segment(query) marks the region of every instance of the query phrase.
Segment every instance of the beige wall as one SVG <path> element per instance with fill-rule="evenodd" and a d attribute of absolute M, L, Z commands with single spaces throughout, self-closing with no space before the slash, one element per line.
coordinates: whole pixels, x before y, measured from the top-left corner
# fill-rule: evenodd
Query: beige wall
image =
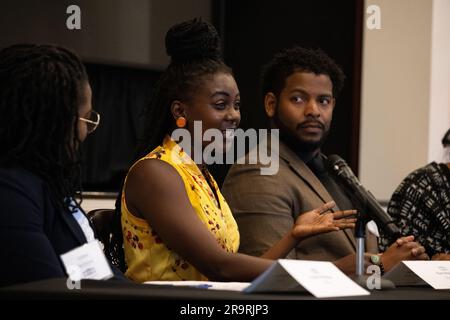
<path fill-rule="evenodd" d="M 408 173 L 430 161 L 432 152 L 439 144 L 435 137 L 443 134 L 442 127 L 449 126 L 448 115 L 449 107 L 448 98 L 450 86 L 449 73 L 444 70 L 450 59 L 450 55 L 438 52 L 444 46 L 441 42 L 445 39 L 448 47 L 449 24 L 450 12 L 448 8 L 450 0 L 366 0 L 366 7 L 372 3 L 381 7 L 381 30 L 369 30 L 364 27 L 361 117 L 360 156 L 360 177 L 363 184 L 380 200 L 388 200 L 396 187 Z M 437 122 L 441 128 L 436 129 Z"/>

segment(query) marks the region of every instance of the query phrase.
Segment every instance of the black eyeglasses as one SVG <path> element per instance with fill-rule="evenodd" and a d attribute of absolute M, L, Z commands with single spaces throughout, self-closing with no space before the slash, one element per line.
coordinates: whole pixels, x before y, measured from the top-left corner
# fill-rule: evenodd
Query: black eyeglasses
<path fill-rule="evenodd" d="M 79 119 L 87 124 L 87 132 L 90 133 L 91 133 L 96 130 L 100 122 L 100 114 L 97 112 L 93 110 L 91 110 L 86 117 L 79 117 Z"/>

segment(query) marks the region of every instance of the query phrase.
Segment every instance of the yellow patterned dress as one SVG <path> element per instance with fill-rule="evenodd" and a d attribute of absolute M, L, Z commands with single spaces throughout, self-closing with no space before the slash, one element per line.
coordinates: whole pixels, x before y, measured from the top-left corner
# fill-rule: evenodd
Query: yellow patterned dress
<path fill-rule="evenodd" d="M 125 258 L 128 266 L 126 276 L 137 282 L 156 280 L 174 281 L 179 280 L 208 280 L 187 261 L 167 247 L 157 233 L 146 221 L 131 214 L 126 205 L 125 181 L 121 202 L 121 218 L 124 243 Z M 209 181 L 213 186 L 218 197 L 219 204 L 204 176 L 195 163 L 181 148 L 178 144 L 167 136 L 164 140 L 163 145 L 158 147 L 134 164 L 147 159 L 159 159 L 166 162 L 174 167 L 182 178 L 190 202 L 198 217 L 208 229 L 223 249 L 229 252 L 237 252 L 239 245 L 239 231 L 230 209 L 212 176 L 207 173 Z M 180 219 L 182 219 L 183 212 L 180 212 Z"/>

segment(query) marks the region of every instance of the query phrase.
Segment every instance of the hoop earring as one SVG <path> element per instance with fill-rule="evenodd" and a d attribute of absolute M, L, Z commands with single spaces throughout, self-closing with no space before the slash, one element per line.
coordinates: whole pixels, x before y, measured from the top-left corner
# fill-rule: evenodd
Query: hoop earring
<path fill-rule="evenodd" d="M 185 118 L 181 116 L 182 117 L 180 117 L 176 119 L 176 123 L 177 127 L 182 128 L 184 128 L 185 127 L 187 122 L 186 118 Z"/>

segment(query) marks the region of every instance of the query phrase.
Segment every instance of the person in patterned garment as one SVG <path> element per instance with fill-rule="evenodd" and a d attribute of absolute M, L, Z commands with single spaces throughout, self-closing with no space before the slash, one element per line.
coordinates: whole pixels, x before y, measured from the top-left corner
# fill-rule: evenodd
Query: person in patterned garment
<path fill-rule="evenodd" d="M 388 206 L 388 211 L 403 234 L 410 234 L 414 235 L 416 240 L 424 246 L 429 256 L 434 260 L 450 260 L 450 159 L 449 155 L 450 149 L 450 128 L 444 136 L 442 141 L 447 157 L 446 163 L 440 163 L 432 162 L 425 166 L 416 170 L 407 176 L 401 183 L 393 194 Z M 381 231 L 380 248 L 386 248 L 394 241 Z"/>

